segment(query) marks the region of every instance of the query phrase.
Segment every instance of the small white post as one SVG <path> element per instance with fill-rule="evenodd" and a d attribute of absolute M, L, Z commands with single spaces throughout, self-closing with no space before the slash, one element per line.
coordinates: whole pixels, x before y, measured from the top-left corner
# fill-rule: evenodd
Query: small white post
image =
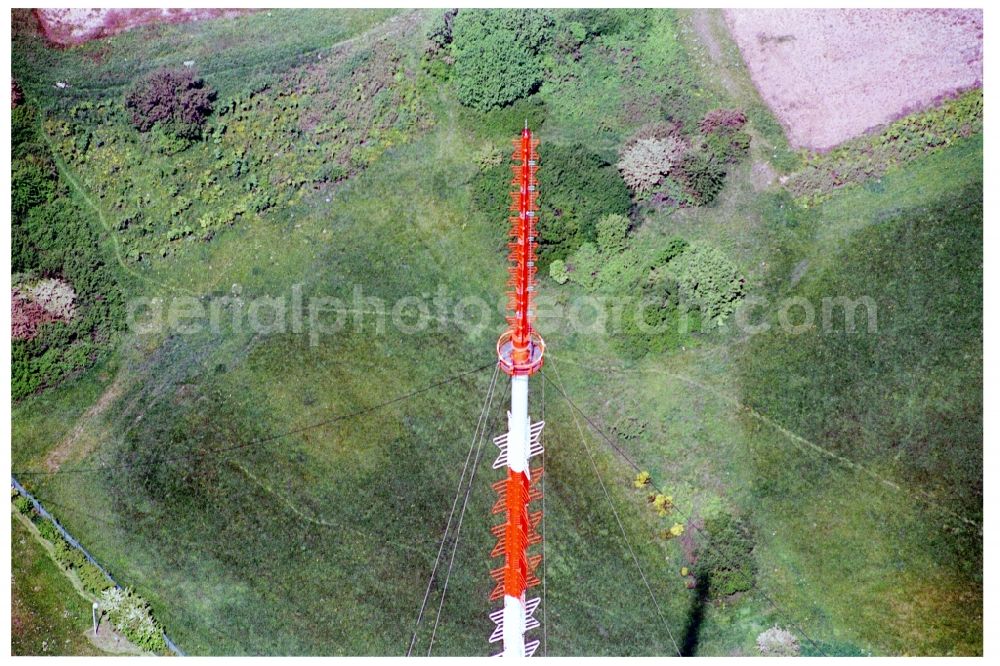
<path fill-rule="evenodd" d="M 97 602 L 93 602 L 92 606 L 92 610 L 94 633 L 96 637 L 98 630 L 98 625 L 97 610 L 99 606 Z"/>

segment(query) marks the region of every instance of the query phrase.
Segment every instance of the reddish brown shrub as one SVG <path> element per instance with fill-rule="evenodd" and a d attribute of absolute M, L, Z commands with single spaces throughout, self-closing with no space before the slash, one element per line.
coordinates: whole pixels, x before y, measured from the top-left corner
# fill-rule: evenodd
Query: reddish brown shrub
<path fill-rule="evenodd" d="M 746 122 L 746 116 L 741 110 L 735 109 L 716 109 L 708 112 L 699 124 L 700 131 L 704 134 L 709 134 L 721 128 L 733 131 L 741 129 Z"/>
<path fill-rule="evenodd" d="M 16 80 L 12 78 L 11 81 L 11 109 L 16 108 L 23 100 L 23 94 Z"/>
<path fill-rule="evenodd" d="M 125 105 L 131 112 L 132 124 L 144 133 L 159 123 L 179 136 L 195 136 L 211 112 L 216 93 L 189 69 L 160 69 L 139 82 L 126 96 Z"/>
<path fill-rule="evenodd" d="M 37 333 L 38 327 L 44 323 L 57 320 L 57 318 L 42 307 L 20 293 L 16 288 L 11 291 L 11 337 L 15 339 L 32 339 Z"/>

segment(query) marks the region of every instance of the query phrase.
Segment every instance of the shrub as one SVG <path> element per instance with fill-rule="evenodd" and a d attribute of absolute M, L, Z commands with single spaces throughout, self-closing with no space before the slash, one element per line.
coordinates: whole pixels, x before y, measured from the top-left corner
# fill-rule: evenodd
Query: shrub
<path fill-rule="evenodd" d="M 56 561 L 66 570 L 80 569 L 87 560 L 81 551 L 71 545 L 63 538 L 58 538 L 54 543 L 54 553 Z"/>
<path fill-rule="evenodd" d="M 36 112 L 35 107 L 29 104 L 22 104 L 11 111 L 11 146 L 12 158 L 20 157 L 31 152 L 34 145 L 38 140 L 36 129 Z"/>
<path fill-rule="evenodd" d="M 739 274 L 735 265 L 720 250 L 701 244 L 692 244 L 667 264 L 667 269 L 676 281 L 680 289 L 680 295 L 685 301 L 698 307 L 704 320 L 721 324 L 723 320 L 735 310 L 744 294 L 745 280 Z"/>
<path fill-rule="evenodd" d="M 649 484 L 651 479 L 651 474 L 647 471 L 643 470 L 638 473 L 635 478 L 633 484 L 635 488 L 642 488 Z"/>
<path fill-rule="evenodd" d="M 36 515 L 36 527 L 43 538 L 52 543 L 55 544 L 62 540 L 62 535 L 53 523 L 49 519 L 44 518 L 40 515 Z"/>
<path fill-rule="evenodd" d="M 143 133 L 157 125 L 177 136 L 192 138 L 199 135 L 201 127 L 211 112 L 215 91 L 210 88 L 189 69 L 162 69 L 154 72 L 136 84 L 126 96 L 125 105 L 130 112 L 133 125 Z"/>
<path fill-rule="evenodd" d="M 47 157 L 38 157 L 33 155 L 20 159 L 16 159 L 11 166 L 11 209 L 13 217 L 18 217 L 26 214 L 28 210 L 50 200 L 55 193 L 56 175 L 55 167 Z"/>
<path fill-rule="evenodd" d="M 758 635 L 756 641 L 757 646 L 762 656 L 769 657 L 788 657 L 799 656 L 800 652 L 800 647 L 797 638 L 790 632 L 775 625 L 774 627 L 766 630 Z"/>
<path fill-rule="evenodd" d="M 569 276 L 565 262 L 560 259 L 552 262 L 549 267 L 550 277 L 559 284 L 564 284 L 568 281 Z"/>
<path fill-rule="evenodd" d="M 597 275 L 601 268 L 602 258 L 596 247 L 591 243 L 584 243 L 573 255 L 569 263 L 569 279 L 587 289 L 593 288 L 597 280 Z"/>
<path fill-rule="evenodd" d="M 655 254 L 654 266 L 664 266 L 677 256 L 686 250 L 689 244 L 686 240 L 678 237 L 674 237 L 660 250 Z"/>
<path fill-rule="evenodd" d="M 113 583 L 111 583 L 101 570 L 92 563 L 86 560 L 75 570 L 85 590 L 95 595 L 99 595 L 106 590 L 114 587 Z"/>
<path fill-rule="evenodd" d="M 617 253 L 623 251 L 627 244 L 626 240 L 630 222 L 627 217 L 617 214 L 603 216 L 597 223 L 597 245 L 603 253 Z"/>
<path fill-rule="evenodd" d="M 614 254 L 602 253 L 602 262 L 597 272 L 594 287 L 614 297 L 628 291 L 641 281 L 648 268 L 641 260 L 643 255 L 635 249 L 627 248 Z"/>
<path fill-rule="evenodd" d="M 664 517 L 674 509 L 673 499 L 672 496 L 666 495 L 662 493 L 658 493 L 653 496 L 652 503 L 654 507 L 657 511 L 659 516 Z"/>
<path fill-rule="evenodd" d="M 101 606 L 111 622 L 130 642 L 147 651 L 158 653 L 166 649 L 162 629 L 154 618 L 146 601 L 129 588 L 108 588 L 101 593 Z"/>
<path fill-rule="evenodd" d="M 25 515 L 30 515 L 34 509 L 33 505 L 29 499 L 22 495 L 18 494 L 13 501 L 15 508 L 21 513 Z"/>
<path fill-rule="evenodd" d="M 743 160 L 749 153 L 750 145 L 750 135 L 744 131 L 735 132 L 718 132 L 708 135 L 705 139 L 705 149 L 718 160 L 726 164 L 736 164 Z"/>
<path fill-rule="evenodd" d="M 649 192 L 662 181 L 664 177 L 674 172 L 681 164 L 688 147 L 684 140 L 676 136 L 660 138 L 644 138 L 636 141 L 625 149 L 617 166 L 629 188 L 638 193 Z"/>
<path fill-rule="evenodd" d="M 755 544 L 752 528 L 747 521 L 728 512 L 723 512 L 706 520 L 697 549 L 696 576 L 712 596 L 722 597 L 750 590 L 755 585 L 756 566 L 753 553 Z"/>
<path fill-rule="evenodd" d="M 455 71 L 459 101 L 466 106 L 481 110 L 504 106 L 533 92 L 542 81 L 543 69 L 541 49 L 551 33 L 552 21 L 544 11 L 530 9 L 461 10 L 454 21 L 452 30 Z"/>
<path fill-rule="evenodd" d="M 699 131 L 706 135 L 714 133 L 720 130 L 726 132 L 736 131 L 742 129 L 747 121 L 746 116 L 742 111 L 734 109 L 715 109 L 707 113 L 699 123 Z"/>
<path fill-rule="evenodd" d="M 54 278 L 48 278 L 40 281 L 30 288 L 32 300 L 54 317 L 65 320 L 71 320 L 75 313 L 74 302 L 76 295 L 71 285 L 65 281 Z"/>
<path fill-rule="evenodd" d="M 897 167 L 925 154 L 937 151 L 962 139 L 981 132 L 983 128 L 983 88 L 976 88 L 956 98 L 947 100 L 935 108 L 908 116 L 891 124 L 876 136 L 864 136 L 853 139 L 825 154 L 810 155 L 804 168 L 790 175 L 786 185 L 796 198 L 811 204 L 822 201 L 838 188 L 879 178 Z"/>
<path fill-rule="evenodd" d="M 473 157 L 481 171 L 509 162 L 510 159 L 507 151 L 502 150 L 492 143 L 486 142 L 475 152 Z"/>
<path fill-rule="evenodd" d="M 725 161 L 706 147 L 689 153 L 685 157 L 682 169 L 684 182 L 693 198 L 694 202 L 699 205 L 709 205 L 715 202 L 716 198 L 723 188 L 727 171 Z"/>

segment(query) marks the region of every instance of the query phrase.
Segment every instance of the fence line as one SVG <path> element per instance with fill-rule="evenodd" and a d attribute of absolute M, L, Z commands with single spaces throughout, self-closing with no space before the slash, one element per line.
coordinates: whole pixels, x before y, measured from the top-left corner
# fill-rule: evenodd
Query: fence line
<path fill-rule="evenodd" d="M 50 520 L 66 541 L 81 552 L 89 562 L 99 569 L 110 582 L 117 588 L 123 588 L 106 569 L 66 530 L 42 505 L 37 499 L 20 484 L 12 474 L 10 483 L 19 493 L 30 501 L 37 512 L 43 517 Z M 186 656 L 182 650 L 163 632 L 163 638 L 168 648 L 178 656 Z"/>

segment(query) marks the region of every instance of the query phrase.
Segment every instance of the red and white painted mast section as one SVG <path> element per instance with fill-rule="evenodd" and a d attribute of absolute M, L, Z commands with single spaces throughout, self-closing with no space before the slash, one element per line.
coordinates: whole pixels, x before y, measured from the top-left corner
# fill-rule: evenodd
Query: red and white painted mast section
<path fill-rule="evenodd" d="M 526 598 L 527 589 L 537 584 L 538 579 L 534 572 L 541 559 L 540 555 L 528 556 L 528 547 L 540 542 L 537 528 L 542 512 L 529 512 L 529 503 L 542 496 L 533 483 L 542 473 L 541 468 L 530 469 L 529 459 L 542 451 L 540 436 L 544 422 L 530 423 L 528 409 L 528 378 L 542 367 L 544 341 L 533 329 L 532 297 L 535 290 L 536 254 L 535 228 L 537 209 L 537 144 L 526 126 L 520 138 L 515 140 L 511 211 L 518 215 L 511 217 L 510 268 L 508 318 L 509 329 L 498 340 L 497 349 L 500 366 L 511 378 L 511 404 L 508 416 L 508 432 L 495 438 L 500 453 L 493 468 L 507 467 L 507 477 L 493 486 L 500 496 L 494 507 L 494 513 L 504 513 L 506 521 L 492 530 L 498 541 L 492 555 L 505 557 L 503 566 L 490 572 L 497 583 L 491 599 L 503 599 L 503 608 L 490 615 L 497 625 L 489 641 L 503 641 L 503 651 L 497 656 L 530 657 L 538 647 L 538 640 L 526 643 L 525 632 L 539 625 L 533 614 L 540 600 Z"/>

